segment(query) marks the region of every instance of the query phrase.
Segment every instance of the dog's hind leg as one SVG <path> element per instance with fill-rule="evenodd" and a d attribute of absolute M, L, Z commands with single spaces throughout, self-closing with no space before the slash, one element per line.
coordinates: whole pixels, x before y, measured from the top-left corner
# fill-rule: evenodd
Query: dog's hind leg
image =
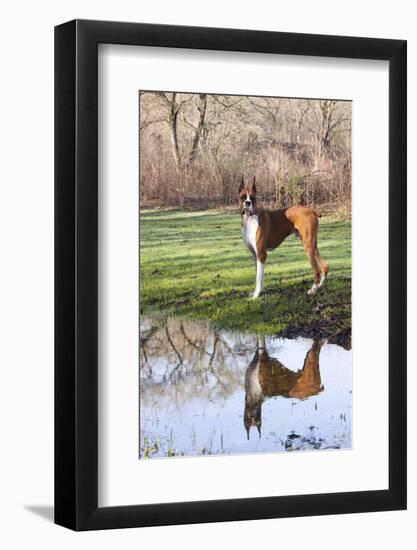
<path fill-rule="evenodd" d="M 319 288 L 320 272 L 320 267 L 319 263 L 317 259 L 316 252 L 317 248 L 314 233 L 307 230 L 305 230 L 302 235 L 302 241 L 305 252 L 310 263 L 312 268 L 313 274 L 313 284 L 307 294 L 315 294 Z"/>
<path fill-rule="evenodd" d="M 319 254 L 317 246 L 317 242 L 318 220 L 316 215 L 312 215 L 310 216 L 306 216 L 301 222 L 297 228 L 300 234 L 304 249 L 312 267 L 313 275 L 313 284 L 308 293 L 310 295 L 315 294 L 322 285 L 328 272 L 328 264 L 322 260 Z"/>
<path fill-rule="evenodd" d="M 305 251 L 308 258 L 312 267 L 313 273 L 313 284 L 311 288 L 308 292 L 308 295 L 315 294 L 320 286 L 319 278 L 320 274 L 320 269 L 318 263 L 316 259 L 315 251 L 314 247 L 310 246 L 305 246 Z"/>
<path fill-rule="evenodd" d="M 329 268 L 328 263 L 323 260 L 319 254 L 318 248 L 316 246 L 316 261 L 319 267 L 321 275 L 320 280 L 318 284 L 318 289 L 322 286 L 326 279 L 328 274 Z"/>

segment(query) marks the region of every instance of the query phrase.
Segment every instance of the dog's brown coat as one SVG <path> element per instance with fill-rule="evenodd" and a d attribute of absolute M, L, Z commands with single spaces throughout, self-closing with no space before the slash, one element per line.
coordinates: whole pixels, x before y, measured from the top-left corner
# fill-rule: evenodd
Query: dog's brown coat
<path fill-rule="evenodd" d="M 314 285 L 319 285 L 320 276 L 326 279 L 329 269 L 328 265 L 320 256 L 317 244 L 318 220 L 321 216 L 314 208 L 303 206 L 294 206 L 292 207 L 271 211 L 260 208 L 256 208 L 256 213 L 259 225 L 257 230 L 256 239 L 256 250 L 251 249 L 252 253 L 258 261 L 265 263 L 267 256 L 267 251 L 276 249 L 290 234 L 298 234 L 302 242 L 306 254 L 310 262 L 313 271 Z M 254 183 L 251 189 L 243 187 L 242 183 L 239 190 L 240 205 L 242 209 L 246 197 L 249 196 L 256 201 L 256 186 Z"/>
<path fill-rule="evenodd" d="M 318 250 L 317 243 L 318 220 L 319 215 L 313 208 L 302 206 L 296 206 L 274 211 L 269 211 L 262 209 L 257 210 L 258 219 L 259 225 L 256 238 L 257 250 L 257 259 L 264 263 L 266 260 L 268 250 L 273 250 L 279 246 L 288 236 L 295 233 L 299 235 L 305 251 L 313 269 L 314 284 L 319 284 L 320 274 L 326 277 L 328 272 L 328 265 L 321 257 Z"/>

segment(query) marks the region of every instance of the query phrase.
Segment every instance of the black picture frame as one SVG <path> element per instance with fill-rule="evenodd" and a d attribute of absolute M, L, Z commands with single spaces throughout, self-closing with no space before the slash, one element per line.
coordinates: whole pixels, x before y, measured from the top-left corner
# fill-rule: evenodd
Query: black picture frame
<path fill-rule="evenodd" d="M 213 28 L 205 28 L 97 21 L 74 20 L 55 27 L 55 523 L 76 530 L 85 530 L 332 514 L 406 509 L 406 41 Z M 327 494 L 315 494 L 112 507 L 98 507 L 98 313 L 98 45 L 102 43 L 265 53 L 345 58 L 384 60 L 389 61 L 389 403 L 389 489 Z"/>

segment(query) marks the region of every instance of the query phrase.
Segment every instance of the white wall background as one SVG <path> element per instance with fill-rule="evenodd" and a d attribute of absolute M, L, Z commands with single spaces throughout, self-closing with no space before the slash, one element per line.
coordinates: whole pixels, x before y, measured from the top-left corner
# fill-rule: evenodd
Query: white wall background
<path fill-rule="evenodd" d="M 1 39 L 0 134 L 1 145 L 0 180 L 0 343 L 0 515 L 1 521 L 0 542 L 4 548 L 88 548 L 92 546 L 131 548 L 205 548 L 234 546 L 247 549 L 262 545 L 342 549 L 362 548 L 371 541 L 374 547 L 388 548 L 416 539 L 415 526 L 417 519 L 416 465 L 417 454 L 415 389 L 417 380 L 415 338 L 417 327 L 415 284 L 409 287 L 409 506 L 408 512 L 277 520 L 208 525 L 182 526 L 76 534 L 52 524 L 53 474 L 53 111 L 53 26 L 70 19 L 79 18 L 245 28 L 314 33 L 402 38 L 408 40 L 409 136 L 409 281 L 417 280 L 417 261 L 416 246 L 417 218 L 412 210 L 416 202 L 416 151 L 417 41 L 413 3 L 405 0 L 336 3 L 332 0 L 281 2 L 277 0 L 192 2 L 161 0 L 145 3 L 122 0 L 16 1 L 1 9 Z"/>

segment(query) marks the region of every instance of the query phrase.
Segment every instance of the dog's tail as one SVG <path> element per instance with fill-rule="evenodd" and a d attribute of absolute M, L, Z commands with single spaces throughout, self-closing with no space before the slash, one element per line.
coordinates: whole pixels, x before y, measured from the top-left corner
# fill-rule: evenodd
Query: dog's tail
<path fill-rule="evenodd" d="M 313 213 L 319 218 L 323 217 L 322 216 L 322 215 L 316 208 L 312 208 Z"/>

